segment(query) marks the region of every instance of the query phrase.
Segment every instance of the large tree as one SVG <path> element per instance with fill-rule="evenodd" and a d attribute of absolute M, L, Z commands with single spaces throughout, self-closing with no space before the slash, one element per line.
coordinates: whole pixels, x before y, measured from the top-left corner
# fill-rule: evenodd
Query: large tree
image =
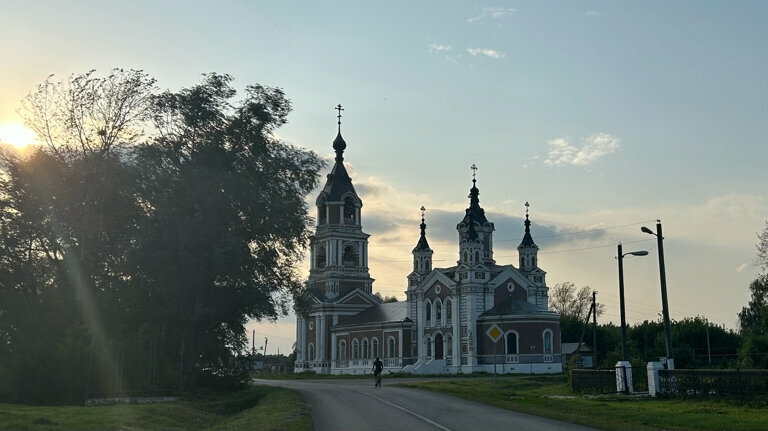
<path fill-rule="evenodd" d="M 187 359 L 184 369 L 187 382 L 194 382 L 200 368 L 220 366 L 227 350 L 241 350 L 246 343 L 244 325 L 249 318 L 273 319 L 287 311 L 289 300 L 303 288 L 296 270 L 309 237 L 310 218 L 304 198 L 315 186 L 322 161 L 313 153 L 285 144 L 275 137 L 274 131 L 286 122 L 290 104 L 280 89 L 255 85 L 246 87 L 243 99 L 236 100 L 229 75 L 209 74 L 201 84 L 180 91 L 161 94 L 155 101 L 155 124 L 159 134 L 157 139 L 140 147 L 137 160 L 142 168 L 142 188 L 140 196 L 148 221 L 134 260 L 141 278 L 140 285 L 146 286 L 164 327 L 176 329 Z"/>
<path fill-rule="evenodd" d="M 592 300 L 592 290 L 589 286 L 585 286 L 578 288 L 573 282 L 563 282 L 555 285 L 549 292 L 549 309 L 556 312 L 564 319 L 582 320 L 586 318 L 591 308 Z M 605 305 L 598 302 L 596 315 L 599 316 L 605 311 Z"/>
<path fill-rule="evenodd" d="M 179 383 L 179 351 L 184 351 L 182 381 L 193 386 L 200 370 L 225 368 L 245 343 L 243 324 L 250 318 L 273 318 L 286 311 L 290 298 L 302 289 L 295 269 L 308 238 L 310 221 L 304 197 L 314 187 L 322 162 L 314 153 L 282 143 L 273 132 L 285 123 L 291 106 L 280 89 L 249 85 L 238 101 L 229 76 L 211 74 L 200 84 L 180 91 L 156 94 L 153 80 L 141 72 L 116 70 L 101 78 L 91 71 L 56 83 L 50 78 L 26 98 L 24 116 L 45 143 L 25 159 L 5 152 L 0 163 L 0 399 L 65 401 L 81 399 L 85 392 L 149 387 L 170 389 Z"/>

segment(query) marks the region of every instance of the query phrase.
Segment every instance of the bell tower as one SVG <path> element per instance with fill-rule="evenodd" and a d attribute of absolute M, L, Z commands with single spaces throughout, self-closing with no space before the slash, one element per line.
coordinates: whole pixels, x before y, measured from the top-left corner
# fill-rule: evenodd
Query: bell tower
<path fill-rule="evenodd" d="M 338 133 L 332 144 L 336 154 L 334 165 L 326 180 L 326 184 L 316 200 L 317 214 L 317 224 L 316 231 L 311 240 L 311 260 L 308 287 L 321 295 L 325 300 L 330 301 L 341 297 L 358 288 L 369 294 L 372 293 L 372 281 L 368 268 L 368 235 L 362 231 L 361 218 L 362 201 L 357 194 L 343 162 L 344 151 L 347 145 L 340 132 L 342 106 L 338 104 Z"/>

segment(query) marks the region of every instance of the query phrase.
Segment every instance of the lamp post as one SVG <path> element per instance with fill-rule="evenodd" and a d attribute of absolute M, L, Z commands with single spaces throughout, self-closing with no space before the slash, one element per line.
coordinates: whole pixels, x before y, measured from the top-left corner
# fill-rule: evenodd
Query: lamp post
<path fill-rule="evenodd" d="M 623 269 L 623 258 L 628 255 L 639 256 L 644 256 L 649 254 L 645 250 L 623 253 L 622 244 L 618 244 L 618 250 L 617 257 L 618 261 L 619 279 L 620 307 L 622 346 L 622 361 L 627 361 L 626 346 L 626 333 L 625 310 L 624 290 Z"/>
<path fill-rule="evenodd" d="M 662 228 L 660 220 L 657 220 L 656 226 L 657 230 L 655 234 L 651 229 L 644 226 L 641 229 L 642 232 L 653 235 L 657 237 L 659 263 L 660 279 L 662 299 L 662 309 L 665 334 L 665 343 L 667 363 L 667 369 L 674 369 L 674 362 L 672 356 L 669 315 L 666 284 L 664 258 L 663 247 L 663 241 Z"/>

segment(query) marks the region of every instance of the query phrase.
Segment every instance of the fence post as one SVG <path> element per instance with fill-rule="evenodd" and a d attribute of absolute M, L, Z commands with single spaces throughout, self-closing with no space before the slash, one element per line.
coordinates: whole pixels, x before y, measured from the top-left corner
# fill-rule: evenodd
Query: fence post
<path fill-rule="evenodd" d="M 659 371 L 665 367 L 659 362 L 648 362 L 647 367 L 648 390 L 650 395 L 655 397 L 659 393 L 661 392 L 660 388 Z"/>

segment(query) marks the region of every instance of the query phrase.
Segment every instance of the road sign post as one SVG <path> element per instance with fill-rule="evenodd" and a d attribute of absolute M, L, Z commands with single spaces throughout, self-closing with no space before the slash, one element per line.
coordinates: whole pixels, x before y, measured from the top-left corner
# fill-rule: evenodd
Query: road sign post
<path fill-rule="evenodd" d="M 494 374 L 493 387 L 496 388 L 497 370 L 497 362 L 498 340 L 502 337 L 503 333 L 501 329 L 497 324 L 493 324 L 486 332 L 489 338 L 493 341 L 494 345 Z"/>

